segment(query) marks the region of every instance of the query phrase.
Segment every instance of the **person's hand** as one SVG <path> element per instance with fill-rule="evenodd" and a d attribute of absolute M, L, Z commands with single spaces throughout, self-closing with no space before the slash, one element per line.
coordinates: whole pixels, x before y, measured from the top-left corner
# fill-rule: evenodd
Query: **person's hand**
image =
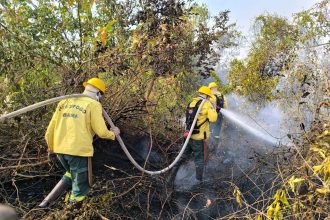
<path fill-rule="evenodd" d="M 216 106 L 216 112 L 219 113 L 221 109 L 219 106 Z"/>
<path fill-rule="evenodd" d="M 120 129 L 118 127 L 114 127 L 110 129 L 113 133 L 114 131 L 114 133 L 116 136 L 120 134 Z"/>

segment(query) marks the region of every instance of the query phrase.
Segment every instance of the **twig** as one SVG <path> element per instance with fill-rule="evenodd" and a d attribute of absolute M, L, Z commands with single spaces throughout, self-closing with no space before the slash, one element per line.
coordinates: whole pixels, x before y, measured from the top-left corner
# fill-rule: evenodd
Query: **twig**
<path fill-rule="evenodd" d="M 182 220 L 184 220 L 184 218 L 186 211 L 187 210 L 190 203 L 193 199 L 194 198 L 199 195 L 202 195 L 202 193 L 198 193 L 194 195 L 193 195 L 188 202 L 185 208 L 182 216 Z"/>
<path fill-rule="evenodd" d="M 0 171 L 11 169 L 19 169 L 28 167 L 32 167 L 41 165 L 45 164 L 49 162 L 49 160 L 45 160 L 47 161 L 44 161 L 32 164 L 16 165 L 14 166 L 0 167 Z"/>

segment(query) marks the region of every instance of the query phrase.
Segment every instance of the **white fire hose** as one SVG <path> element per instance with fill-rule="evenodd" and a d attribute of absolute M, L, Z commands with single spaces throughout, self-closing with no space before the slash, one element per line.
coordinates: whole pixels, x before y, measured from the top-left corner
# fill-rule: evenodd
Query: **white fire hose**
<path fill-rule="evenodd" d="M 193 122 L 188 135 L 181 150 L 178 155 L 172 163 L 168 166 L 162 169 L 163 170 L 153 171 L 147 170 L 140 166 L 134 159 L 129 152 L 123 141 L 120 136 L 121 135 L 116 135 L 116 138 L 120 145 L 123 150 L 128 158 L 135 167 L 142 172 L 152 175 L 159 174 L 163 173 L 171 169 L 179 160 L 184 152 L 192 134 L 194 128 L 197 121 L 197 117 L 199 114 L 204 103 L 205 103 L 206 99 L 202 99 L 204 100 L 200 104 Z M 12 118 L 25 113 L 39 108 L 48 105 L 58 102 L 62 100 L 70 98 L 87 97 L 89 97 L 83 94 L 71 94 L 73 95 L 68 95 L 56 97 L 28 106 L 0 117 L 0 122 L 2 122 L 6 120 L 7 119 Z M 103 115 L 108 123 L 109 123 L 111 127 L 115 127 L 114 123 L 113 122 L 105 110 L 103 108 Z"/>

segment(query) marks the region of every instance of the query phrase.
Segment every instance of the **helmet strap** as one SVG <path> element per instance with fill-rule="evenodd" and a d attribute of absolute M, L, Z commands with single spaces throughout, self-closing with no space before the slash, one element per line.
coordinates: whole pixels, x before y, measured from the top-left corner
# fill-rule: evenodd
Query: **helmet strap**
<path fill-rule="evenodd" d="M 102 94 L 99 90 L 96 94 L 96 96 L 98 100 L 99 101 L 100 101 L 102 97 Z"/>

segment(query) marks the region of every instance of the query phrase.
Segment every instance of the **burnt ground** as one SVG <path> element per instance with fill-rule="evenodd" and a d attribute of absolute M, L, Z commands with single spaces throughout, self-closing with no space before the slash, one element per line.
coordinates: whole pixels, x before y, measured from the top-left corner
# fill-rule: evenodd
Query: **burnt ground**
<path fill-rule="evenodd" d="M 142 174 L 132 165 L 123 152 L 117 142 L 101 140 L 95 140 L 95 155 L 93 159 L 94 187 L 91 193 L 93 197 L 89 204 L 85 204 L 84 213 L 72 214 L 63 214 L 64 202 L 64 196 L 50 209 L 40 210 L 34 208 L 52 188 L 61 177 L 63 170 L 59 163 L 50 175 L 38 178 L 33 178 L 29 181 L 15 182 L 19 189 L 19 194 L 11 182 L 1 183 L 6 192 L 6 201 L 12 204 L 20 203 L 18 211 L 28 219 L 72 219 L 76 216 L 86 216 L 81 219 L 97 219 L 103 216 L 113 219 L 212 219 L 221 217 L 225 219 L 232 213 L 237 213 L 239 217 L 240 210 L 249 209 L 253 213 L 253 209 L 245 206 L 239 207 L 232 193 L 236 185 L 243 194 L 243 199 L 254 207 L 263 208 L 267 202 L 260 199 L 274 193 L 276 187 L 272 187 L 276 181 L 276 170 L 277 162 L 285 158 L 286 150 L 280 149 L 256 139 L 249 134 L 234 125 L 224 122 L 220 138 L 211 140 L 209 161 L 205 169 L 205 177 L 203 183 L 198 183 L 195 177 L 195 168 L 192 160 L 181 166 L 176 178 L 174 191 L 168 189 L 165 181 L 167 174 L 152 177 Z M 123 138 L 134 158 L 143 165 L 149 150 L 149 137 L 143 137 L 131 136 L 123 134 Z M 175 156 L 175 153 L 168 158 L 160 151 L 151 151 L 147 165 L 148 169 L 156 170 L 170 163 Z M 212 199 L 212 205 L 208 208 L 204 207 L 207 198 Z"/>

